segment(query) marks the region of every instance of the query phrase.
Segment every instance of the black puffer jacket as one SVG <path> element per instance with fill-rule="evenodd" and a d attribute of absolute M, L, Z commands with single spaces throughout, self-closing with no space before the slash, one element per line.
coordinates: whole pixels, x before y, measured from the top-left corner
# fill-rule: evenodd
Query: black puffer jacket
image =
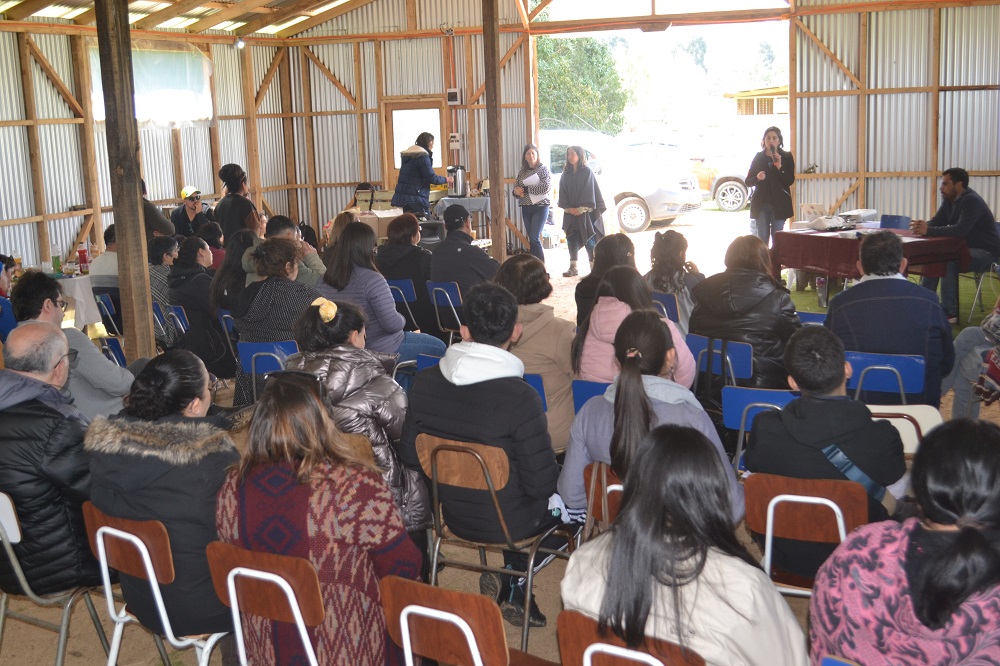
<path fill-rule="evenodd" d="M 130 418 L 96 419 L 86 434 L 86 447 L 91 456 L 93 479 L 92 502 L 101 510 L 110 515 L 135 520 L 159 520 L 164 524 L 170 539 L 176 576 L 174 582 L 160 587 L 164 604 L 176 635 L 188 635 L 232 630 L 231 613 L 215 595 L 205 552 L 206 544 L 218 539 L 215 521 L 216 496 L 230 467 L 240 458 L 220 421 L 209 417 L 202 419 L 168 416 L 152 423 Z M 120 576 L 122 592 L 132 611 L 147 628 L 160 632 L 160 624 L 148 583 L 125 575 Z"/>
<path fill-rule="evenodd" d="M 33 592 L 44 594 L 63 591 L 78 585 L 94 585 L 100 582 L 99 566 L 91 553 L 80 508 L 90 495 L 90 460 L 82 445 L 87 423 L 73 405 L 69 393 L 28 377 L 7 371 L 0 371 L 0 491 L 10 495 L 16 509 L 22 532 L 22 542 L 13 547 Z M 6 557 L 0 554 L 0 588 L 7 592 L 22 593 Z"/>
<path fill-rule="evenodd" d="M 337 425 L 343 432 L 361 434 L 369 438 L 377 464 L 390 488 L 408 530 L 426 529 L 432 524 L 427 489 L 418 471 L 406 468 L 399 461 L 395 452 L 401 433 L 407 405 L 406 395 L 400 386 L 387 375 L 382 360 L 386 360 L 390 366 L 395 364 L 396 355 L 379 354 L 349 345 L 342 345 L 320 352 L 304 352 L 289 356 L 285 368 L 310 372 L 323 378 L 327 388 L 327 395 Z"/>
<path fill-rule="evenodd" d="M 192 352 L 202 360 L 210 373 L 222 378 L 233 378 L 236 373 L 236 364 L 225 338 L 226 334 L 223 330 L 216 313 L 211 307 L 210 300 L 212 273 L 200 265 L 188 266 L 173 264 L 168 279 L 168 295 L 172 304 L 182 306 L 188 318 L 190 327 L 177 346 Z"/>
<path fill-rule="evenodd" d="M 760 388 L 787 389 L 787 373 L 783 365 L 783 356 L 785 345 L 790 337 L 801 325 L 788 291 L 780 286 L 768 274 L 746 269 L 729 269 L 706 279 L 694 288 L 693 293 L 696 305 L 690 318 L 689 332 L 710 337 L 753 344 L 753 386 Z"/>
<path fill-rule="evenodd" d="M 425 285 L 430 276 L 432 253 L 422 247 L 411 245 L 387 244 L 378 248 L 376 263 L 378 269 L 387 280 L 412 280 L 417 301 L 409 304 L 414 316 L 421 331 L 433 335 L 438 335 L 439 333 L 433 308 Z M 407 318 L 406 330 L 414 330 L 403 307 L 397 305 L 397 310 Z"/>

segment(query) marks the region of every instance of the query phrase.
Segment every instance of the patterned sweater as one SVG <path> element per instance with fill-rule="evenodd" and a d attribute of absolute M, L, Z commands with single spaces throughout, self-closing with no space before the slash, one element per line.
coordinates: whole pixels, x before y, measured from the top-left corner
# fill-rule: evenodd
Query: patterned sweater
<path fill-rule="evenodd" d="M 309 484 L 299 484 L 291 464 L 257 466 L 242 481 L 231 471 L 218 495 L 217 526 L 221 540 L 248 549 L 306 558 L 317 568 L 326 615 L 321 625 L 308 631 L 320 664 L 379 665 L 403 662 L 401 654 L 392 644 L 386 629 L 378 583 L 383 576 L 392 575 L 418 580 L 422 556 L 408 536 L 387 485 L 375 471 L 326 463 L 316 466 Z M 272 622 L 253 616 L 243 616 L 248 662 L 256 665 L 305 663 L 304 651 L 294 625 Z"/>

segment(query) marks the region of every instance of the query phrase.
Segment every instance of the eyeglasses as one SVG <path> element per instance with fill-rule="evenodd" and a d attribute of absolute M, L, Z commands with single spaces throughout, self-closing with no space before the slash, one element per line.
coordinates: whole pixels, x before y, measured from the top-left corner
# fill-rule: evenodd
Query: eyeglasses
<path fill-rule="evenodd" d="M 197 202 L 201 200 L 201 196 L 199 195 L 193 195 L 189 197 L 187 197 L 187 200 L 193 202 Z"/>
<path fill-rule="evenodd" d="M 64 357 L 68 359 L 68 363 L 71 365 L 76 362 L 79 353 L 78 350 L 69 350 L 68 353 L 62 356 L 53 367 L 57 367 Z"/>
<path fill-rule="evenodd" d="M 64 312 L 66 312 L 69 304 L 68 302 L 57 298 L 57 300 L 53 303 L 58 307 Z"/>

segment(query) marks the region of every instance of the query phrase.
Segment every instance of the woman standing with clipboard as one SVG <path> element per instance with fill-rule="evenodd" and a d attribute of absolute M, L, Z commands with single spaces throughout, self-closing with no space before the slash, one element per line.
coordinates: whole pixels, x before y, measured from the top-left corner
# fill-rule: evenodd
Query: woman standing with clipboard
<path fill-rule="evenodd" d="M 551 186 L 551 177 L 548 167 L 540 162 L 537 145 L 526 144 L 522 152 L 522 166 L 517 176 L 513 193 L 518 199 L 525 228 L 530 244 L 530 253 L 544 263 L 545 259 L 541 239 L 541 234 L 548 216 L 550 204 L 549 193 Z"/>

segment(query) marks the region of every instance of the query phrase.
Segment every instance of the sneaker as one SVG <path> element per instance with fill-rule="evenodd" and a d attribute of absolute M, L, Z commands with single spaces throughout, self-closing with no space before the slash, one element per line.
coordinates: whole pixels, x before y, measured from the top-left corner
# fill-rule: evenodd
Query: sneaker
<path fill-rule="evenodd" d="M 957 316 L 949 316 L 948 315 L 947 320 L 950 325 L 955 325 L 959 322 Z"/>
<path fill-rule="evenodd" d="M 570 267 L 567 271 L 563 273 L 563 277 L 571 277 L 578 276 L 578 271 L 576 267 Z"/>
<path fill-rule="evenodd" d="M 507 600 L 501 604 L 501 611 L 504 619 L 513 625 L 519 627 L 523 626 L 525 595 L 522 585 L 515 584 L 511 586 L 511 590 Z M 532 595 L 530 602 L 529 627 L 546 627 L 547 619 L 539 610 Z"/>
<path fill-rule="evenodd" d="M 481 574 L 479 582 L 480 593 L 495 600 L 498 604 L 502 606 L 501 599 L 509 596 L 509 589 L 503 589 L 506 587 L 500 575 L 493 572 L 485 572 Z M 501 592 L 505 593 L 502 598 Z"/>

